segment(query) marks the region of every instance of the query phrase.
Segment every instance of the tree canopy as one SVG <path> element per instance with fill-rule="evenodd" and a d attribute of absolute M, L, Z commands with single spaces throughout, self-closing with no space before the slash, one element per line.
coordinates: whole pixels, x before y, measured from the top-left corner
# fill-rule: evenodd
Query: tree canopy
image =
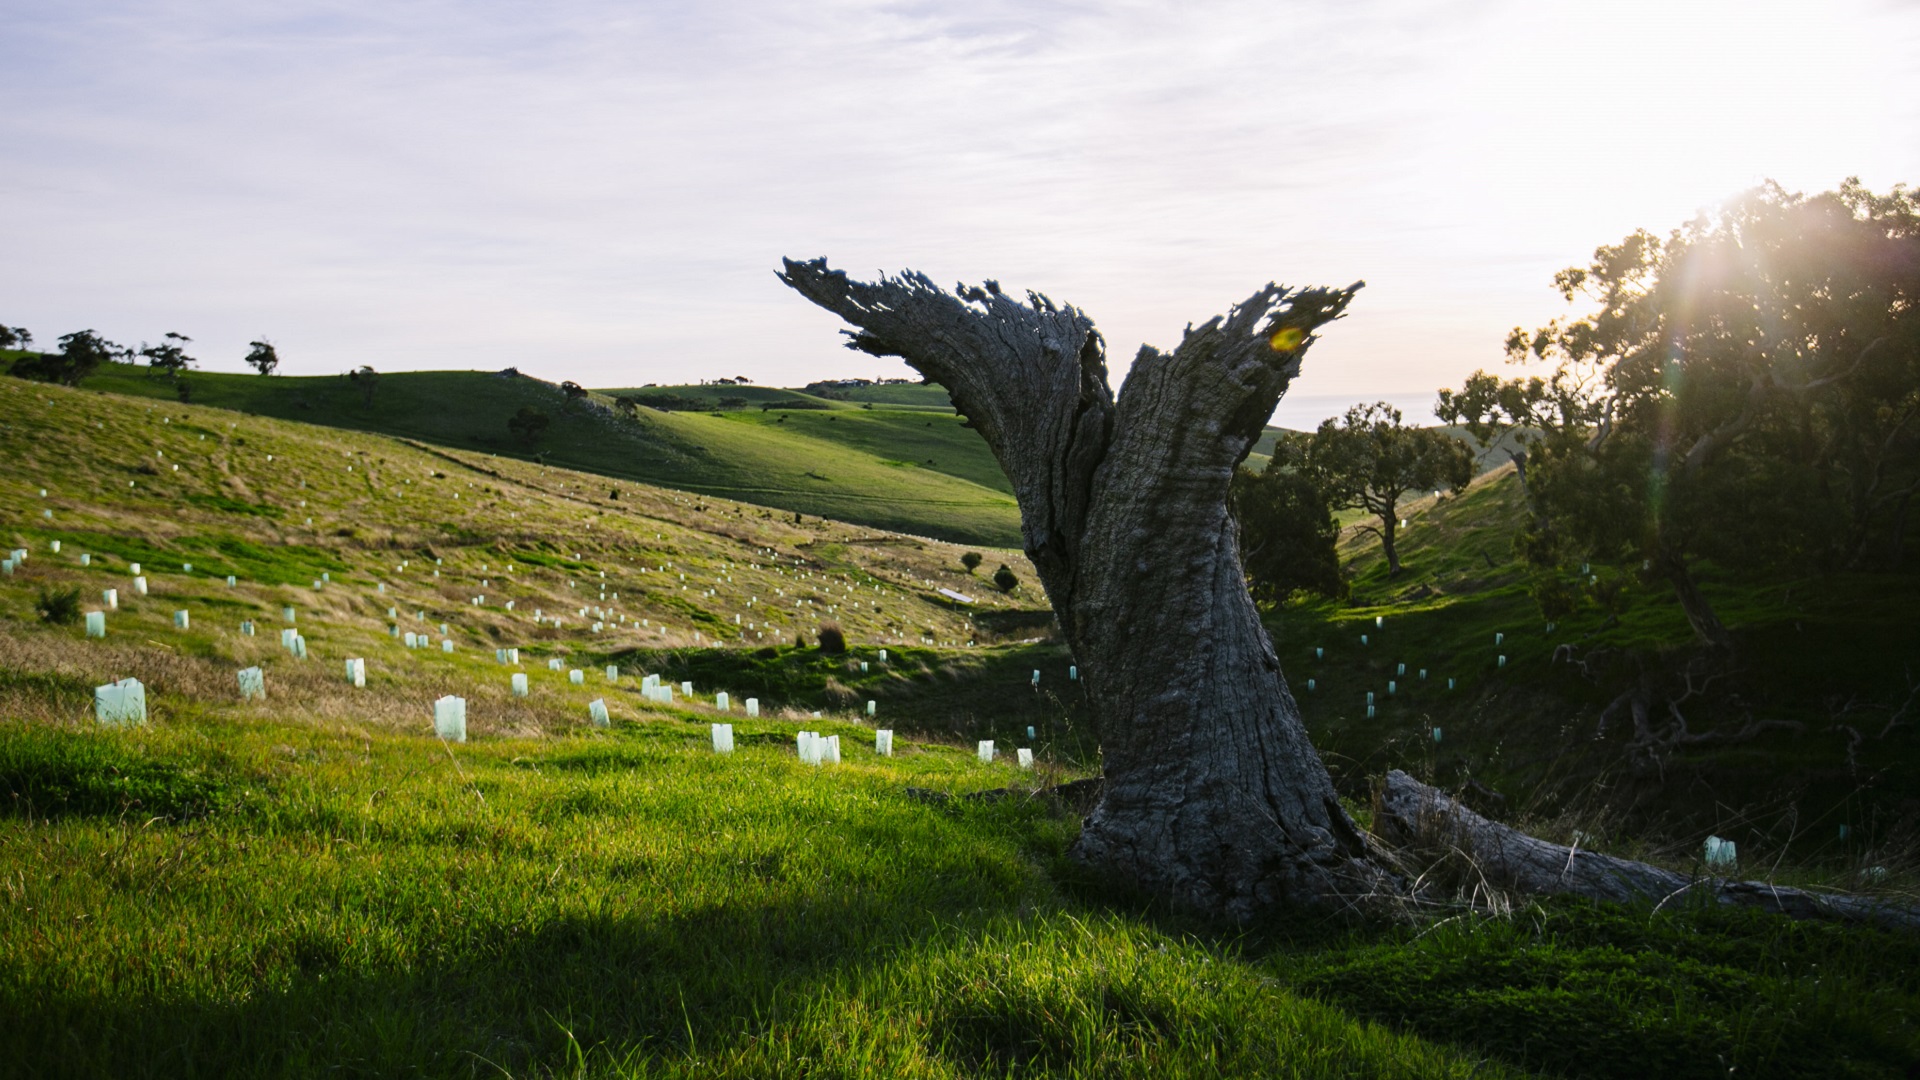
<path fill-rule="evenodd" d="M 19 377 L 74 386 L 107 362 L 126 351 L 89 329 L 62 335 L 58 340 L 61 347 L 59 352 L 23 357 L 15 362 L 9 373 Z"/>
<path fill-rule="evenodd" d="M 275 346 L 264 338 L 250 342 L 250 350 L 245 359 L 245 363 L 254 368 L 259 374 L 264 376 L 273 374 L 280 362 Z"/>
<path fill-rule="evenodd" d="M 1265 604 L 1283 604 L 1299 593 L 1316 593 L 1332 598 L 1344 597 L 1348 590 L 1340 571 L 1336 548 L 1340 529 L 1321 492 L 1305 475 L 1272 462 L 1259 474 L 1243 467 L 1237 470 L 1230 491 L 1230 507 L 1240 527 L 1242 558 L 1253 597 Z"/>
<path fill-rule="evenodd" d="M 1556 565 L 1581 557 L 1635 559 L 1671 584 L 1698 638 L 1722 650 L 1733 647 L 1724 625 L 1694 580 L 1702 558 L 1736 571 L 1786 567 L 1808 570 L 1897 562 L 1903 553 L 1906 518 L 1920 479 L 1920 202 L 1903 186 L 1878 196 L 1851 179 L 1837 190 L 1806 198 L 1769 183 L 1660 237 L 1643 230 L 1596 250 L 1589 265 L 1560 271 L 1554 282 L 1568 303 L 1591 302 L 1588 313 L 1509 335 L 1509 361 L 1548 366 L 1547 374 L 1505 378 L 1477 371 L 1459 391 L 1442 391 L 1438 412 L 1486 438 L 1509 429 L 1525 442 L 1522 476 L 1536 515 L 1524 548 L 1537 564 Z"/>
<path fill-rule="evenodd" d="M 1319 492 L 1329 507 L 1366 510 L 1378 521 L 1361 527 L 1380 536 L 1391 576 L 1401 571 L 1396 542 L 1400 499 L 1409 492 L 1448 488 L 1456 491 L 1469 485 L 1475 467 L 1470 447 L 1441 430 L 1405 426 L 1400 410 L 1383 401 L 1352 406 L 1340 419 L 1328 418 L 1311 436 L 1285 436 L 1277 442 L 1269 472 L 1276 466 L 1294 469 Z"/>
<path fill-rule="evenodd" d="M 162 343 L 155 345 L 143 345 L 138 354 L 148 359 L 151 372 L 164 374 L 170 377 L 176 377 L 197 361 L 185 353 L 183 346 L 193 340 L 187 336 L 171 331 L 164 334 Z"/>
<path fill-rule="evenodd" d="M 550 416 L 543 411 L 531 406 L 523 406 L 506 422 L 510 433 L 529 447 L 535 444 L 544 433 L 552 421 Z"/>

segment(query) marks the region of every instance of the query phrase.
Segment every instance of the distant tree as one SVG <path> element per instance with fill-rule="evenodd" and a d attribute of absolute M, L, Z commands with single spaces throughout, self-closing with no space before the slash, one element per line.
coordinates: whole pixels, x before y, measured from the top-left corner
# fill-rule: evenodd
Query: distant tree
<path fill-rule="evenodd" d="M 360 388 L 363 396 L 363 407 L 371 408 L 378 378 L 378 373 L 370 366 L 364 366 L 349 372 L 348 378 Z"/>
<path fill-rule="evenodd" d="M 33 336 L 27 328 L 23 327 L 13 327 L 12 331 L 17 340 L 17 347 L 23 349 L 31 348 Z"/>
<path fill-rule="evenodd" d="M 960 561 L 968 574 L 973 574 L 983 561 L 983 557 L 979 552 L 968 551 L 961 556 Z"/>
<path fill-rule="evenodd" d="M 0 324 L 0 349 L 11 349 L 22 347 L 20 340 L 20 330 Z"/>
<path fill-rule="evenodd" d="M 275 345 L 263 338 L 250 342 L 250 351 L 245 358 L 245 363 L 254 368 L 261 376 L 273 375 L 280 362 Z"/>
<path fill-rule="evenodd" d="M 1005 593 L 1010 593 L 1020 586 L 1020 581 L 1016 574 L 1007 566 L 1003 564 L 996 571 L 992 579 L 995 586 Z"/>
<path fill-rule="evenodd" d="M 1256 473 L 1243 467 L 1237 470 L 1229 494 L 1229 506 L 1240 528 L 1242 561 L 1253 597 L 1267 604 L 1283 604 L 1297 594 L 1308 592 L 1339 599 L 1349 592 L 1340 570 L 1336 547 L 1340 529 L 1322 494 L 1314 484 L 1296 470 L 1283 467 L 1277 456 L 1263 472 Z"/>
<path fill-rule="evenodd" d="M 587 397 L 588 391 L 575 382 L 569 380 L 561 383 L 560 387 L 567 399 L 575 400 Z"/>
<path fill-rule="evenodd" d="M 100 337 L 90 329 L 67 334 L 58 338 L 62 350 L 57 353 L 44 353 L 22 358 L 14 363 L 10 373 L 19 377 L 74 386 L 98 369 L 100 365 L 125 352 L 121 347 Z"/>
<path fill-rule="evenodd" d="M 1391 577 L 1401 570 L 1396 543 L 1400 498 L 1409 492 L 1446 487 L 1456 491 L 1465 488 L 1473 478 L 1474 462 L 1470 447 L 1439 429 L 1406 427 L 1400 410 L 1383 401 L 1352 406 L 1342 418 L 1325 420 L 1312 435 L 1284 437 L 1276 443 L 1274 462 L 1298 471 L 1333 508 L 1363 509 L 1376 516 L 1378 524 L 1361 526 L 1380 537 Z"/>
<path fill-rule="evenodd" d="M 509 432 L 530 448 L 540 439 L 551 423 L 550 415 L 532 406 L 523 406 L 506 422 Z"/>
<path fill-rule="evenodd" d="M 1530 331 L 1516 327 L 1506 343 L 1510 362 L 1552 364 L 1548 377 L 1501 379 L 1480 371 L 1440 403 L 1465 423 L 1530 430 L 1527 485 L 1541 510 L 1522 542 L 1535 565 L 1549 568 L 1587 557 L 1640 562 L 1671 587 L 1697 638 L 1722 653 L 1732 652 L 1732 637 L 1696 581 L 1695 565 L 1704 558 L 1739 574 L 1770 567 L 1803 571 L 1865 564 L 1877 548 L 1891 564 L 1902 555 L 1908 511 L 1920 489 L 1920 195 L 1901 187 L 1878 196 L 1853 180 L 1810 199 L 1768 183 L 1660 238 L 1643 230 L 1596 251 L 1590 265 L 1562 270 L 1554 280 L 1565 300 L 1591 299 L 1591 313 Z"/>
<path fill-rule="evenodd" d="M 166 332 L 160 345 L 143 346 L 138 353 L 149 360 L 149 374 L 159 373 L 175 379 L 197 361 L 184 352 L 183 345 L 191 342 L 192 338 L 173 332 Z"/>

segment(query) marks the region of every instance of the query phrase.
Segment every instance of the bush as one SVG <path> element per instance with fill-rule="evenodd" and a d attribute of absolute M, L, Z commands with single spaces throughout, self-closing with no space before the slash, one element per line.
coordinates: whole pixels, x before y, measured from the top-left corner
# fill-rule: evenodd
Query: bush
<path fill-rule="evenodd" d="M 967 573 L 972 574 L 983 563 L 983 557 L 980 553 L 969 551 L 962 555 L 960 561 Z"/>
<path fill-rule="evenodd" d="M 40 618 L 45 621 L 61 625 L 73 624 L 81 617 L 80 600 L 81 594 L 77 586 L 63 589 L 50 590 L 44 589 L 40 590 L 36 607 Z"/>
<path fill-rule="evenodd" d="M 1013 571 L 1003 563 L 996 571 L 992 579 L 995 586 L 999 588 L 1003 593 L 1010 593 L 1020 586 L 1020 581 Z"/>
<path fill-rule="evenodd" d="M 837 624 L 829 623 L 822 626 L 817 633 L 818 644 L 821 652 L 834 655 L 844 654 L 846 650 L 846 644 L 843 632 Z"/>

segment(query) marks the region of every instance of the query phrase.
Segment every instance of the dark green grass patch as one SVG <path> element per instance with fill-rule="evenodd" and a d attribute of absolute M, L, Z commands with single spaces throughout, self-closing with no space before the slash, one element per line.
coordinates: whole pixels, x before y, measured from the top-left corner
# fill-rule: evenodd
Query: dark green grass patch
<path fill-rule="evenodd" d="M 1396 933 L 1389 940 L 1297 960 L 1290 977 L 1300 988 L 1368 1017 L 1495 1056 L 1519 1067 L 1574 1077 L 1901 1077 L 1920 1064 L 1920 941 L 1876 931 L 1794 922 L 1750 912 L 1689 911 L 1653 916 L 1625 909 L 1558 903 L 1519 914 L 1510 921 L 1459 921 L 1422 934 Z"/>
<path fill-rule="evenodd" d="M 226 800 L 227 784 L 175 762 L 150 759 L 128 749 L 113 734 L 75 734 L 6 722 L 0 728 L 0 812 L 19 817 L 53 819 L 74 816 L 126 816 L 142 819 L 157 817 L 188 819 L 203 817 L 221 807 Z"/>

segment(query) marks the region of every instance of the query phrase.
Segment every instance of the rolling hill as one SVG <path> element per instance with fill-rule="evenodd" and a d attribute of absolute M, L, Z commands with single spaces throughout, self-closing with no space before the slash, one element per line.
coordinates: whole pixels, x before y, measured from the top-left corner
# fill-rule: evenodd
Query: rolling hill
<path fill-rule="evenodd" d="M 0 528 L 26 558 L 0 581 L 0 1057 L 25 1075 L 309 1075 L 759 1077 L 1169 1076 L 1644 1077 L 1902 1075 L 1920 1055 L 1920 945 L 1894 934 L 1696 908 L 1515 902 L 1439 862 L 1428 902 L 1381 921 L 1290 913 L 1254 926 L 1216 926 L 1168 912 L 1066 858 L 1084 806 L 1054 786 L 1098 771 L 1085 713 L 1038 595 L 982 595 L 957 546 L 391 434 L 0 378 Z M 1652 783 L 1596 764 L 1611 745 L 1574 725 L 1594 695 L 1554 668 L 1562 639 L 1685 651 L 1652 589 L 1611 626 L 1596 614 L 1543 630 L 1509 558 L 1515 493 L 1498 475 L 1460 496 L 1410 508 L 1405 575 L 1388 581 L 1364 539 L 1349 539 L 1355 603 L 1298 605 L 1271 613 L 1277 648 L 1315 737 L 1364 823 L 1367 776 L 1395 763 L 1510 803 L 1511 817 L 1684 867 L 1699 834 L 1640 833 L 1607 809 L 1612 792 Z M 1841 769 L 1831 724 L 1800 739 L 1744 741 L 1664 763 L 1671 800 L 1719 808 L 1746 861 L 1788 878 L 1899 890 L 1912 882 L 1888 799 L 1856 797 L 1837 819 L 1809 796 L 1804 827 L 1717 800 L 1723 776 L 1806 777 Z M 1907 648 L 1899 583 L 1845 579 L 1793 600 L 1713 580 L 1747 641 L 1792 640 L 1803 620 L 1834 652 L 1760 652 L 1803 713 L 1853 666 L 1862 694 L 1888 690 L 1877 668 Z M 148 687 L 148 723 L 110 728 L 92 719 L 94 687 L 129 675 Z M 916 430 L 878 409 L 839 411 L 850 440 Z M 467 701 L 467 742 L 432 736 L 433 702 L 445 694 Z M 1911 771 L 1886 742 L 1863 752 L 1857 788 Z M 802 729 L 838 740 L 839 763 L 808 766 L 792 750 Z M 755 413 L 697 419 L 746 438 L 780 421 Z M 847 633 L 846 654 L 793 645 L 831 619 Z M 55 616 L 68 607 L 103 610 L 103 639 Z M 260 667 L 267 697 L 243 700 L 236 675 Z M 643 672 L 676 686 L 671 705 L 640 693 Z M 733 753 L 713 751 L 712 723 L 732 724 Z M 891 757 L 874 749 L 879 724 L 899 729 Z M 344 678 L 343 659 L 366 661 L 365 688 Z M 302 635 L 304 660 L 279 644 L 281 630 Z M 1014 747 L 1037 751 L 1032 772 L 1008 760 Z M 1018 551 L 989 552 L 1032 581 Z M 1551 803 L 1576 779 L 1593 797 Z M 958 610 L 940 588 L 976 596 Z"/>
<path fill-rule="evenodd" d="M 271 377 L 194 373 L 186 378 L 194 403 L 333 427 L 403 436 L 443 445 L 552 464 L 795 512 L 967 543 L 1001 547 L 1019 544 L 1018 511 L 983 442 L 950 419 L 922 415 L 917 425 L 898 419 L 896 429 L 916 428 L 902 453 L 873 453 L 830 437 L 841 429 L 802 422 L 758 424 L 746 413 L 662 412 L 645 408 L 626 418 L 601 394 L 572 400 L 556 386 L 526 377 L 476 372 L 405 372 L 380 375 L 370 400 L 346 377 Z M 114 364 L 86 380 L 84 388 L 173 401 L 176 385 L 135 366 Z M 510 434 L 506 421 L 522 408 L 535 408 L 552 418 L 539 441 L 528 445 Z M 869 436 L 853 441 L 876 446 L 885 439 L 866 426 L 854 425 Z M 728 386 L 730 394 L 762 389 Z M 771 402 L 787 391 L 765 391 Z"/>

